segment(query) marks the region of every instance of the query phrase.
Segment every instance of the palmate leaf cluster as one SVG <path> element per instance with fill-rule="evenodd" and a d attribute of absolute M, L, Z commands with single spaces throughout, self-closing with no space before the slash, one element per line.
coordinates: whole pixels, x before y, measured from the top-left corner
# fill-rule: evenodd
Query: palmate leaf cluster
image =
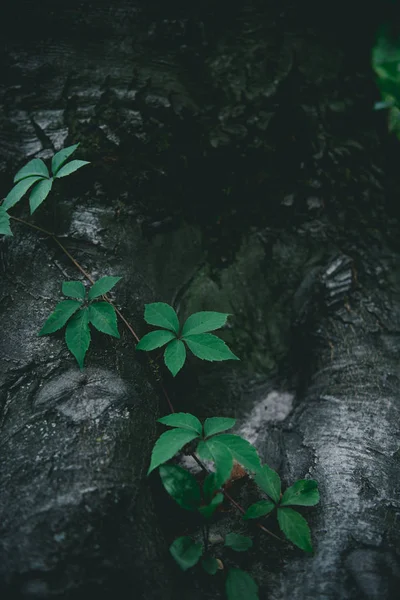
<path fill-rule="evenodd" d="M 142 338 L 136 347 L 137 350 L 151 351 L 167 344 L 164 354 L 164 362 L 174 377 L 180 371 L 186 361 L 186 348 L 190 349 L 192 353 L 200 359 L 210 361 L 239 360 L 222 340 L 209 332 L 224 326 L 230 314 L 211 311 L 204 311 L 196 313 L 188 317 L 181 330 L 177 314 L 171 306 L 165 303 L 159 302 L 145 305 L 145 319 L 147 323 L 163 328 L 147 334 Z"/>
<path fill-rule="evenodd" d="M 91 338 L 89 323 L 99 331 L 117 338 L 120 337 L 117 326 L 117 320 L 114 307 L 106 301 L 96 300 L 108 292 L 120 281 L 120 277 L 105 276 L 94 283 L 89 290 L 86 302 L 86 289 L 81 281 L 73 281 L 63 282 L 62 291 L 64 295 L 72 299 L 62 301 L 57 304 L 54 311 L 48 318 L 40 331 L 38 336 L 43 336 L 56 332 L 66 325 L 65 336 L 67 347 L 77 360 L 79 367 L 83 370 L 84 359 L 90 344 Z"/>
<path fill-rule="evenodd" d="M 18 203 L 27 192 L 31 190 L 29 198 L 30 212 L 32 215 L 47 197 L 51 190 L 55 179 L 62 178 L 71 174 L 89 163 L 88 161 L 74 160 L 67 162 L 68 158 L 75 152 L 80 144 L 75 144 L 58 152 L 53 156 L 51 166 L 51 176 L 46 165 L 42 159 L 34 158 L 18 171 L 14 178 L 14 186 L 8 194 L 0 208 L 0 234 L 7 235 L 12 235 L 9 223 L 9 219 L 8 210 Z"/>

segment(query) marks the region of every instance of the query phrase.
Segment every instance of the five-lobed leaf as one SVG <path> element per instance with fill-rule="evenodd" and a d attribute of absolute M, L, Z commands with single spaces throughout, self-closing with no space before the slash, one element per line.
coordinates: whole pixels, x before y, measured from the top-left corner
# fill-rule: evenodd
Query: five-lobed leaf
<path fill-rule="evenodd" d="M 236 424 L 236 420 L 232 418 L 220 417 L 212 417 L 206 419 L 204 423 L 204 433 L 205 437 L 209 437 L 213 435 L 221 432 L 231 428 Z"/>
<path fill-rule="evenodd" d="M 121 277 L 104 276 L 97 281 L 93 284 L 89 291 L 88 297 L 89 301 L 101 296 L 105 294 L 111 290 L 121 279 Z"/>
<path fill-rule="evenodd" d="M 290 508 L 283 507 L 285 508 L 278 508 L 278 521 L 280 528 L 289 540 L 301 549 L 307 552 L 312 552 L 313 548 L 312 549 L 311 534 L 307 521 L 296 511 Z"/>
<path fill-rule="evenodd" d="M 163 433 L 157 441 L 154 446 L 152 453 L 150 466 L 148 471 L 148 475 L 156 468 L 169 460 L 188 443 L 198 437 L 197 432 L 180 429 L 173 429 Z"/>
<path fill-rule="evenodd" d="M 28 177 L 37 176 L 45 178 L 49 178 L 49 173 L 47 168 L 44 162 L 40 159 L 37 158 L 30 161 L 23 167 L 18 171 L 14 178 L 14 184 Z"/>
<path fill-rule="evenodd" d="M 194 355 L 203 360 L 212 361 L 220 361 L 232 359 L 233 360 L 240 360 L 231 351 L 222 339 L 210 333 L 201 333 L 203 334 L 187 335 L 182 338 Z"/>
<path fill-rule="evenodd" d="M 178 465 L 161 465 L 159 469 L 161 480 L 168 494 L 183 508 L 187 510 L 195 510 L 201 505 L 201 499 L 200 488 L 195 478 L 191 473 L 179 466 Z"/>
<path fill-rule="evenodd" d="M 38 335 L 41 336 L 53 333 L 62 328 L 72 316 L 81 306 L 81 302 L 74 300 L 64 300 L 57 304 L 54 311 L 48 318 L 40 331 Z"/>
<path fill-rule="evenodd" d="M 67 281 L 62 283 L 62 293 L 66 296 L 78 299 L 84 300 L 85 296 L 85 287 L 81 281 Z"/>
<path fill-rule="evenodd" d="M 275 508 L 275 504 L 271 501 L 265 500 L 261 500 L 251 505 L 243 516 L 243 519 L 247 520 L 250 519 L 255 519 L 266 515 L 270 513 Z"/>
<path fill-rule="evenodd" d="M 91 338 L 90 334 L 88 314 L 88 309 L 85 308 L 76 313 L 68 322 L 65 333 L 65 338 L 67 346 L 76 359 L 81 370 L 83 369 L 84 358 L 89 347 Z"/>
<path fill-rule="evenodd" d="M 36 184 L 32 190 L 29 199 L 30 211 L 32 215 L 35 211 L 42 203 L 47 197 L 51 190 L 53 182 L 53 179 L 44 179 Z"/>
<path fill-rule="evenodd" d="M 54 176 L 54 178 L 61 178 L 69 175 L 86 165 L 89 164 L 89 161 L 75 160 L 73 160 L 61 167 Z"/>
<path fill-rule="evenodd" d="M 157 330 L 144 335 L 141 339 L 137 345 L 136 350 L 150 351 L 160 347 L 164 345 L 174 339 L 176 339 L 174 333 L 170 331 L 164 330 Z"/>
<path fill-rule="evenodd" d="M 167 346 L 164 352 L 164 360 L 165 364 L 173 376 L 175 377 L 178 372 L 180 371 L 184 364 L 186 357 L 186 350 L 185 346 L 181 340 L 175 339 L 167 345 Z"/>
<path fill-rule="evenodd" d="M 303 479 L 296 482 L 284 492 L 280 505 L 281 506 L 289 505 L 312 506 L 317 505 L 320 499 L 317 481 L 310 479 L 305 480 Z"/>
<path fill-rule="evenodd" d="M 178 334 L 179 330 L 179 321 L 175 310 L 168 304 L 161 302 L 155 302 L 157 303 L 145 304 L 145 310 L 144 317 L 147 323 L 153 325 L 165 328 Z"/>
<path fill-rule="evenodd" d="M 230 314 L 210 311 L 200 311 L 189 316 L 184 325 L 182 331 L 182 336 L 204 333 L 215 330 L 225 325 L 227 318 Z"/>
<path fill-rule="evenodd" d="M 174 540 L 170 547 L 170 553 L 181 568 L 181 569 L 185 571 L 197 564 L 203 552 L 203 548 L 200 544 L 196 543 L 190 538 L 186 536 L 184 536 Z"/>
<path fill-rule="evenodd" d="M 79 143 L 68 147 L 61 150 L 54 155 L 52 159 L 52 163 L 51 167 L 53 176 L 55 176 L 59 170 L 64 164 L 66 161 L 78 147 Z"/>
<path fill-rule="evenodd" d="M 96 302 L 89 306 L 89 322 L 99 331 L 117 338 L 121 338 L 117 326 L 117 319 L 115 310 L 113 306 L 107 302 Z"/>
<path fill-rule="evenodd" d="M 255 480 L 259 487 L 276 503 L 278 503 L 280 499 L 281 489 L 281 481 L 279 475 L 272 469 L 267 465 L 263 465 L 261 469 L 257 473 L 255 476 Z"/>
<path fill-rule="evenodd" d="M 225 586 L 227 596 L 228 600 L 259 600 L 258 591 L 258 587 L 253 578 L 246 572 L 240 569 L 235 568 L 231 568 L 228 573 Z"/>
<path fill-rule="evenodd" d="M 3 207 L 4 206 L 0 206 L 0 235 L 6 235 L 11 236 L 13 235 L 10 226 L 10 217 L 6 211 Z"/>
<path fill-rule="evenodd" d="M 210 555 L 206 555 L 202 560 L 201 564 L 203 568 L 207 573 L 211 575 L 215 575 L 218 569 L 218 563 L 216 559 L 212 556 Z"/>
<path fill-rule="evenodd" d="M 27 178 L 20 181 L 14 186 L 5 199 L 2 207 L 7 210 L 14 206 L 24 195 L 33 184 L 44 179 L 40 176 L 27 177 Z"/>
<path fill-rule="evenodd" d="M 232 453 L 234 459 L 240 464 L 251 471 L 256 472 L 261 469 L 260 459 L 256 449 L 246 440 L 238 435 L 230 434 L 222 434 L 215 438 L 218 442 L 226 445 Z"/>
<path fill-rule="evenodd" d="M 228 533 L 225 538 L 225 546 L 239 552 L 245 551 L 252 547 L 253 545 L 251 538 L 239 534 L 233 533 Z"/>
<path fill-rule="evenodd" d="M 202 435 L 202 427 L 201 423 L 193 414 L 187 413 L 179 412 L 181 413 L 173 413 L 165 416 L 158 419 L 158 422 L 171 427 L 177 427 L 182 429 L 186 429 L 191 431 L 195 431 L 198 435 Z"/>

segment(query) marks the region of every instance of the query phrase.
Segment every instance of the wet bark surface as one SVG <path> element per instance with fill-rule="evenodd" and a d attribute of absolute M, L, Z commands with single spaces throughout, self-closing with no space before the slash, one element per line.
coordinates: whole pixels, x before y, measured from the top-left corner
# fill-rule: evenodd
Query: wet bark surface
<path fill-rule="evenodd" d="M 369 13 L 356 49 L 352 31 L 358 16 L 350 13 L 343 22 L 339 8 L 302 13 L 296 3 L 248 2 L 238 8 L 204 1 L 188 8 L 185 3 L 80 2 L 56 8 L 48 3 L 14 2 L 2 25 L 0 101 L 0 196 L 8 194 L 15 171 L 33 156 L 47 159 L 64 146 L 80 141 L 79 158 L 91 160 L 91 166 L 60 182 L 30 221 L 53 232 L 95 279 L 103 275 L 123 276 L 114 293 L 115 302 L 141 336 L 147 331 L 143 318 L 144 303 L 158 300 L 173 304 L 181 319 L 198 310 L 218 310 L 233 313 L 229 325 L 221 334 L 242 362 L 215 365 L 191 359 L 174 382 L 162 368 L 160 372 L 177 409 L 203 416 L 236 416 L 237 430 L 257 446 L 263 460 L 279 471 L 286 485 L 308 474 L 320 482 L 321 505 L 304 512 L 311 524 L 315 552 L 313 557 L 255 531 L 254 548 L 243 556 L 216 549 L 226 566 L 237 565 L 249 570 L 259 584 L 261 599 L 396 599 L 400 576 L 399 545 L 399 413 L 400 285 L 396 171 L 397 146 L 386 137 L 383 117 L 370 110 L 377 95 L 369 69 L 369 53 L 377 17 Z M 134 340 L 120 322 L 120 341 L 94 334 L 83 374 L 66 349 L 62 334 L 38 339 L 38 330 L 61 297 L 61 282 L 81 275 L 52 240 L 13 221 L 14 238 L 0 239 L 0 592 L 5 599 L 83 598 L 94 592 L 99 598 L 223 598 L 223 573 L 214 578 L 179 571 L 168 552 L 168 544 L 180 534 L 201 535 L 193 522 L 167 499 L 156 478 L 145 478 L 152 445 L 159 433 L 155 418 L 169 412 L 148 362 L 134 352 Z M 210 532 L 215 544 L 226 531 L 252 532 L 227 505 Z M 242 480 L 232 486 L 232 494 L 246 506 L 255 499 L 255 487 Z M 12 214 L 29 220 L 25 200 Z"/>

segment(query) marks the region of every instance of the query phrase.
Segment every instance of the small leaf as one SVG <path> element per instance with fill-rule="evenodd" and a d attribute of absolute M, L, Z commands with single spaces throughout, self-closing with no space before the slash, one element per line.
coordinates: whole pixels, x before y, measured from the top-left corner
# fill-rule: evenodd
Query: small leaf
<path fill-rule="evenodd" d="M 203 552 L 203 549 L 201 545 L 193 542 L 191 538 L 185 536 L 176 539 L 170 546 L 170 553 L 181 568 L 181 569 L 185 571 L 197 564 Z"/>
<path fill-rule="evenodd" d="M 236 421 L 235 419 L 231 418 L 216 417 L 212 417 L 205 420 L 204 425 L 204 432 L 205 438 L 215 434 L 226 430 L 231 428 L 235 425 Z"/>
<path fill-rule="evenodd" d="M 175 310 L 168 304 L 161 302 L 146 304 L 145 309 L 144 317 L 147 323 L 165 328 L 166 329 L 173 331 L 178 335 L 179 329 L 179 321 Z"/>
<path fill-rule="evenodd" d="M 312 552 L 311 533 L 307 521 L 296 511 L 290 508 L 278 508 L 278 521 L 281 529 L 288 539 L 301 549 L 307 552 Z"/>
<path fill-rule="evenodd" d="M 200 422 L 193 414 L 187 413 L 179 412 L 181 413 L 173 413 L 159 419 L 158 418 L 158 422 L 171 427 L 176 427 L 189 430 L 194 431 L 199 435 L 203 434 L 202 433 L 202 426 Z"/>
<path fill-rule="evenodd" d="M 257 472 L 261 468 L 260 459 L 256 450 L 248 441 L 238 435 L 230 434 L 222 434 L 215 438 L 221 443 L 224 443 L 229 449 L 233 455 L 234 459 L 240 464 L 251 471 Z"/>
<path fill-rule="evenodd" d="M 55 174 L 54 178 L 61 178 L 69 175 L 76 171 L 82 167 L 88 164 L 91 164 L 87 161 L 78 160 L 74 160 L 61 167 L 60 170 Z"/>
<path fill-rule="evenodd" d="M 274 500 L 275 503 L 278 503 L 280 499 L 281 489 L 281 481 L 279 475 L 267 465 L 264 465 L 261 469 L 255 476 L 255 480 L 259 487 Z"/>
<path fill-rule="evenodd" d="M 168 344 L 165 350 L 164 355 L 164 361 L 167 367 L 170 371 L 174 377 L 180 371 L 184 364 L 186 357 L 186 348 L 181 340 L 175 339 Z"/>
<path fill-rule="evenodd" d="M 24 195 L 33 184 L 39 181 L 43 181 L 43 177 L 37 176 L 27 178 L 20 181 L 14 186 L 5 199 L 1 207 L 7 210 L 15 205 Z"/>
<path fill-rule="evenodd" d="M 10 228 L 10 217 L 6 211 L 3 207 L 4 206 L 0 206 L 0 235 L 6 235 L 13 236 L 12 232 Z"/>
<path fill-rule="evenodd" d="M 121 277 L 104 276 L 94 283 L 90 289 L 88 297 L 89 301 L 101 296 L 109 292 L 121 279 Z"/>
<path fill-rule="evenodd" d="M 84 300 L 85 296 L 85 287 L 81 281 L 66 281 L 68 282 L 63 282 L 62 287 L 62 293 L 66 296 L 70 297 Z"/>
<path fill-rule="evenodd" d="M 209 503 L 210 504 L 202 506 L 198 509 L 202 516 L 207 519 L 210 518 L 218 507 L 223 501 L 224 497 L 222 493 L 217 493 L 212 499 Z"/>
<path fill-rule="evenodd" d="M 64 300 L 57 304 L 53 313 L 49 316 L 44 325 L 40 331 L 38 335 L 41 336 L 53 333 L 63 327 L 74 313 L 81 307 L 81 302 L 74 300 Z"/>
<path fill-rule="evenodd" d="M 14 184 L 28 177 L 37 176 L 44 178 L 48 178 L 49 174 L 48 170 L 44 162 L 40 159 L 35 158 L 30 161 L 23 167 L 18 171 L 14 178 Z"/>
<path fill-rule="evenodd" d="M 229 478 L 231 474 L 233 466 L 233 457 L 231 452 L 225 444 L 218 442 L 218 438 L 214 438 L 205 442 L 215 464 L 215 485 L 218 490 Z"/>
<path fill-rule="evenodd" d="M 218 569 L 218 563 L 216 559 L 210 555 L 206 555 L 202 560 L 201 564 L 203 568 L 207 573 L 211 575 L 215 575 Z"/>
<path fill-rule="evenodd" d="M 261 500 L 251 505 L 243 516 L 243 519 L 247 520 L 248 519 L 255 519 L 264 516 L 268 514 L 274 510 L 275 506 L 273 502 L 265 500 Z"/>
<path fill-rule="evenodd" d="M 215 330 L 225 325 L 227 318 L 230 314 L 210 311 L 201 311 L 203 312 L 198 312 L 188 317 L 183 327 L 182 336 L 189 335 L 198 334 Z"/>
<path fill-rule="evenodd" d="M 198 444 L 196 450 L 196 451 L 202 461 L 210 461 L 214 460 L 205 442 L 201 440 Z"/>
<path fill-rule="evenodd" d="M 144 335 L 136 346 L 136 350 L 150 351 L 160 347 L 164 345 L 175 338 L 175 334 L 169 331 L 163 330 L 157 330 L 151 333 Z"/>
<path fill-rule="evenodd" d="M 61 150 L 54 155 L 52 159 L 52 173 L 54 177 L 59 170 L 70 156 L 75 152 L 79 145 L 79 143 L 68 147 Z"/>
<path fill-rule="evenodd" d="M 81 370 L 82 370 L 85 356 L 90 344 L 91 337 L 88 322 L 88 309 L 82 309 L 68 322 L 65 335 L 67 346 L 76 359 Z"/>
<path fill-rule="evenodd" d="M 35 211 L 47 197 L 51 190 L 53 182 L 53 179 L 46 179 L 41 181 L 35 185 L 31 192 L 29 200 L 30 206 L 30 211 L 32 215 Z"/>
<path fill-rule="evenodd" d="M 230 548 L 236 551 L 245 551 L 252 547 L 253 545 L 251 538 L 241 535 L 233 533 L 228 533 L 225 538 L 225 546 Z"/>
<path fill-rule="evenodd" d="M 228 573 L 225 587 L 228 600 L 259 600 L 258 591 L 258 587 L 253 578 L 246 572 L 241 570 L 242 569 L 231 568 Z"/>
<path fill-rule="evenodd" d="M 161 465 L 159 471 L 162 483 L 168 494 L 183 508 L 187 510 L 196 510 L 200 505 L 201 501 L 200 488 L 195 478 L 191 473 L 179 466 L 175 465 Z"/>
<path fill-rule="evenodd" d="M 151 463 L 148 471 L 148 475 L 156 468 L 169 460 L 188 443 L 198 437 L 198 433 L 181 429 L 173 429 L 163 433 L 157 441 L 153 449 L 151 459 Z"/>
<path fill-rule="evenodd" d="M 212 334 L 208 333 L 202 333 L 204 334 L 193 335 L 189 335 L 182 338 L 186 343 L 191 351 L 200 359 L 211 361 L 220 361 L 232 359 L 235 360 L 239 360 L 230 350 L 223 340 Z"/>
<path fill-rule="evenodd" d="M 302 479 L 304 480 L 299 480 L 286 490 L 281 501 L 280 506 L 291 505 L 313 506 L 319 503 L 320 498 L 318 488 L 318 484 L 315 480 L 309 479 Z"/>
<path fill-rule="evenodd" d="M 120 336 L 117 325 L 117 319 L 114 307 L 107 302 L 96 302 L 89 306 L 89 322 L 99 331 L 119 339 Z"/>

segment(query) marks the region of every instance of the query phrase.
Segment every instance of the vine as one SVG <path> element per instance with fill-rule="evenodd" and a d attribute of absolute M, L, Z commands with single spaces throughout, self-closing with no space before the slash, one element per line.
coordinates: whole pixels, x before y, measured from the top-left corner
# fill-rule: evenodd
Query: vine
<path fill-rule="evenodd" d="M 164 489 L 182 509 L 197 513 L 202 518 L 202 543 L 189 536 L 178 537 L 171 544 L 170 553 L 181 569 L 185 571 L 198 565 L 208 574 L 213 576 L 224 569 L 217 544 L 211 544 L 209 534 L 211 520 L 225 498 L 238 510 L 244 522 L 255 521 L 260 530 L 274 537 L 278 537 L 264 526 L 264 520 L 275 514 L 280 529 L 287 539 L 305 552 L 312 552 L 311 534 L 306 519 L 292 506 L 315 506 L 319 501 L 318 483 L 311 479 L 300 479 L 282 493 L 281 479 L 277 473 L 267 465 L 262 465 L 256 448 L 241 436 L 226 432 L 235 426 L 235 419 L 223 417 L 211 417 L 202 422 L 190 413 L 176 413 L 164 388 L 162 388 L 171 413 L 159 419 L 159 423 L 169 428 L 157 440 L 152 451 L 148 475 L 157 469 Z M 212 333 L 226 324 L 229 314 L 212 311 L 202 311 L 190 315 L 182 326 L 173 307 L 161 301 L 145 305 L 144 318 L 147 323 L 158 328 L 139 339 L 133 328 L 107 295 L 122 278 L 105 276 L 95 281 L 74 258 L 53 233 L 9 214 L 9 210 L 18 203 L 29 190 L 30 214 L 34 213 L 50 193 L 55 180 L 71 174 L 89 163 L 81 160 L 67 161 L 80 145 L 76 144 L 56 153 L 51 160 L 52 177 L 42 159 L 32 159 L 14 177 L 14 186 L 0 206 L 0 235 L 11 236 L 10 218 L 50 237 L 91 284 L 88 291 L 81 281 L 67 281 L 62 284 L 62 294 L 68 298 L 59 302 L 39 332 L 39 336 L 51 334 L 65 327 L 65 340 L 69 350 L 83 370 L 85 357 L 91 341 L 90 326 L 103 333 L 119 338 L 117 314 L 137 342 L 136 349 L 149 352 L 164 346 L 164 363 L 174 378 L 183 367 L 189 349 L 199 359 L 210 361 L 239 360 L 222 339 Z M 236 567 L 228 570 L 225 579 L 225 589 L 228 600 L 258 600 L 258 586 L 248 572 Z M 238 465 L 243 473 L 247 472 L 261 494 L 260 499 L 245 509 L 230 496 L 226 487 Z M 221 542 L 234 552 L 244 552 L 253 547 L 253 541 L 249 536 L 230 531 Z M 202 476 L 196 476 L 177 464 L 177 455 L 187 451 L 201 469 Z"/>

